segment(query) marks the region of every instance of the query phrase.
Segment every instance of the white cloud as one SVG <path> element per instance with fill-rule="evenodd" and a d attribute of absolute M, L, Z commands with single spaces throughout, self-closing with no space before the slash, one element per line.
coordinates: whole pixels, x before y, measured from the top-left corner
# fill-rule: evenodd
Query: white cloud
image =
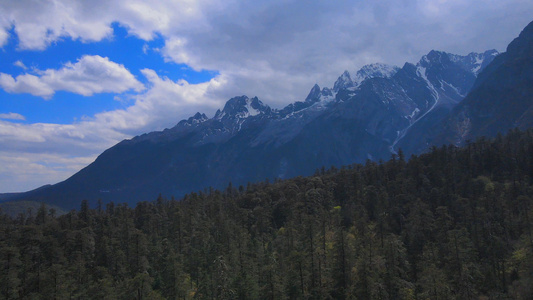
<path fill-rule="evenodd" d="M 95 156 L 88 156 L 70 157 L 62 155 L 43 153 L 17 153 L 0 151 L 0 177 L 1 187 L 3 191 L 24 191 L 30 189 L 36 188 L 43 185 L 53 183 L 64 180 L 87 165 L 94 161 Z M 33 184 L 30 186 L 26 185 L 29 182 Z"/>
<path fill-rule="evenodd" d="M 19 48 L 24 49 L 43 50 L 52 43 L 66 37 L 77 39 L 88 42 L 93 41 L 98 41 L 112 35 L 112 30 L 109 26 L 110 22 L 102 18 L 96 14 L 95 9 L 99 6 L 93 6 L 92 11 L 84 9 L 94 4 L 99 4 L 102 11 L 106 10 L 105 2 L 100 3 L 94 3 L 97 1 L 26 1 L 2 1 L 0 4 L 0 14 L 3 15 L 4 23 L 8 22 L 12 25 L 19 38 Z"/>
<path fill-rule="evenodd" d="M 119 139 L 127 138 L 127 135 L 121 133 L 105 127 L 106 124 L 97 124 L 89 122 L 83 122 L 72 124 L 51 124 L 43 123 L 23 124 L 0 120 L 0 143 L 3 151 L 26 152 L 45 152 L 69 154 L 80 153 L 89 154 L 94 154 L 94 151 L 104 149 L 103 147 L 109 147 Z"/>
<path fill-rule="evenodd" d="M 470 1 L 449 0 L 445 1 L 417 0 L 356 2 L 350 1 L 320 2 L 309 2 L 303 5 L 298 1 L 277 1 L 246 3 L 232 3 L 221 11 L 214 10 L 205 12 L 205 26 L 185 27 L 172 27 L 162 32 L 166 38 L 162 53 L 168 60 L 186 64 L 197 70 L 203 69 L 216 70 L 228 77 L 225 95 L 229 97 L 238 94 L 257 95 L 266 103 L 279 107 L 296 100 L 302 100 L 315 82 L 322 86 L 331 86 L 343 70 L 355 71 L 366 63 L 383 62 L 402 66 L 406 61 L 415 62 L 423 55 L 434 49 L 464 54 L 496 48 L 502 50 L 531 19 L 533 12 L 533 2 L 520 0 L 508 2 L 476 0 Z"/>
<path fill-rule="evenodd" d="M 44 71 L 39 71 L 37 75 L 28 74 L 20 75 L 14 78 L 10 74 L 0 73 L 0 86 L 6 91 L 10 93 L 27 93 L 45 98 L 49 98 L 57 91 L 66 91 L 86 96 L 90 96 L 96 93 L 110 92 L 117 93 L 121 93 L 130 90 L 134 90 L 140 92 L 144 87 L 124 66 L 111 61 L 106 57 L 85 55 L 79 59 L 76 63 L 67 63 L 60 69 L 56 70 L 52 69 L 48 69 Z"/>
<path fill-rule="evenodd" d="M 0 14 L 0 48 L 1 48 L 6 44 L 7 44 L 9 38 L 9 34 L 8 31 L 11 26 L 11 21 L 6 18 L 6 15 L 2 14 Z"/>
<path fill-rule="evenodd" d="M 252 2 L 205 0 L 163 0 L 148 4 L 143 0 L 45 1 L 18 0 L 0 2 L 0 27 L 8 28 L 13 25 L 21 49 L 43 49 L 52 43 L 65 38 L 77 39 L 88 42 L 102 40 L 112 36 L 112 23 L 116 22 L 127 29 L 130 34 L 148 41 L 159 35 L 165 39 L 165 45 L 161 52 L 169 60 L 187 64 L 195 70 L 215 70 L 227 77 L 227 87 L 220 96 L 231 96 L 244 93 L 259 96 L 264 102 L 279 106 L 304 98 L 314 83 L 328 87 L 346 69 L 355 71 L 363 65 L 377 61 L 400 65 L 407 61 L 415 61 L 432 49 L 436 49 L 463 54 L 495 48 L 502 50 L 532 18 L 533 2 L 526 0 L 493 1 L 479 0 L 410 0 L 350 1 L 346 0 L 301 2 L 293 0 L 256 1 Z M 262 80 L 252 80 L 257 74 Z"/>
<path fill-rule="evenodd" d="M 168 126 L 172 126 L 180 120 L 188 117 L 198 111 L 207 112 L 213 112 L 218 108 L 223 105 L 223 98 L 216 96 L 219 90 L 225 85 L 226 79 L 222 76 L 218 76 L 207 82 L 196 84 L 189 84 L 186 80 L 173 81 L 165 77 L 161 77 L 154 71 L 150 69 L 145 69 L 141 71 L 148 81 L 150 86 L 146 92 L 136 96 L 134 105 L 122 110 L 118 110 L 96 114 L 94 118 L 94 122 L 124 133 L 133 134 L 137 134 L 153 130 L 159 130 Z"/>
<path fill-rule="evenodd" d="M 28 74 L 20 75 L 15 78 L 8 74 L 0 73 L 0 85 L 6 92 L 11 93 L 27 93 L 45 98 L 50 98 L 50 96 L 54 94 L 54 90 L 47 84 L 40 80 L 40 78 L 32 74 Z"/>
<path fill-rule="evenodd" d="M 5 28 L 15 25 L 14 29 L 19 38 L 19 48 L 24 49 L 41 50 L 47 47 L 52 43 L 65 38 L 78 39 L 85 42 L 93 42 L 111 37 L 113 32 L 110 25 L 114 22 L 119 22 L 129 28 L 130 33 L 146 40 L 152 39 L 155 32 L 163 32 L 173 26 L 183 26 L 192 23 L 202 24 L 202 9 L 212 1 L 197 1 L 187 0 L 181 1 L 167 0 L 148 3 L 144 0 L 110 1 L 106 0 L 78 1 L 63 0 L 49 1 L 17 0 L 17 1 L 0 1 L 0 24 Z"/>
<path fill-rule="evenodd" d="M 122 140 L 148 131 L 159 130 L 174 124 L 198 111 L 212 113 L 223 104 L 223 99 L 215 96 L 226 83 L 224 76 L 218 76 L 207 82 L 196 84 L 191 84 L 183 80 L 175 81 L 160 76 L 153 70 L 145 69 L 141 71 L 149 83 L 149 88 L 144 92 L 134 96 L 134 104 L 129 108 L 100 113 L 76 123 L 63 125 L 42 123 L 24 124 L 0 120 L 0 192 L 29 190 L 45 183 L 53 183 L 66 178 L 86 165 L 79 163 L 73 166 L 67 165 L 72 160 L 87 161 L 91 162 L 98 154 Z M 2 160 L 8 161 L 14 157 L 22 157 L 16 161 L 22 166 L 18 172 L 15 167 L 2 166 Z M 14 184 L 16 179 L 1 180 L 11 176 L 25 181 Z M 48 163 L 43 163 L 42 155 L 46 155 Z"/>
<path fill-rule="evenodd" d="M 105 124 L 97 124 L 93 122 L 82 122 L 68 125 L 36 123 L 32 124 L 23 124 L 0 120 L 0 171 L 0 192 L 18 192 L 33 189 L 45 184 L 54 183 L 64 180 L 94 160 L 103 150 L 112 146 L 121 140 L 129 137 L 129 136 L 105 127 Z"/>
<path fill-rule="evenodd" d="M 23 69 L 26 70 L 28 69 L 22 61 L 18 60 L 12 65 L 14 65 Z"/>
<path fill-rule="evenodd" d="M 6 29 L 0 27 L 0 48 L 4 46 L 7 42 L 9 37 L 9 35 Z"/>
<path fill-rule="evenodd" d="M 9 113 L 0 113 L 0 119 L 9 120 L 26 120 L 26 119 L 23 115 L 16 113 L 11 112 Z"/>

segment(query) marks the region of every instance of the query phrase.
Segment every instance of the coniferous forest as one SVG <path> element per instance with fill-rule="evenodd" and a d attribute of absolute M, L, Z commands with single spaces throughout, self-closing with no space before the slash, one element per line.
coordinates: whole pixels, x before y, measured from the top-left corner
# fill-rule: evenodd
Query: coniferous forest
<path fill-rule="evenodd" d="M 57 216 L 43 204 L 37 211 L 13 217 L 3 214 L 0 218 L 0 299 L 533 299 L 533 131 L 514 131 L 491 140 L 482 138 L 461 148 L 446 146 L 431 149 L 427 154 L 405 158 L 401 152 L 389 161 L 318 170 L 314 176 L 228 187 L 222 191 L 210 189 L 190 194 L 179 200 L 160 198 L 131 207 L 117 203 L 105 203 L 92 208 L 83 200 L 80 210 Z"/>

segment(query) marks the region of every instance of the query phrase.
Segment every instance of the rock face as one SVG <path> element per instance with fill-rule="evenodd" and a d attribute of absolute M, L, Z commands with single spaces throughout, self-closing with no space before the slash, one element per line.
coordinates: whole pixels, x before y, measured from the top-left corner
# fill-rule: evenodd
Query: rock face
<path fill-rule="evenodd" d="M 433 143 L 434 138 L 442 128 L 442 122 L 450 113 L 452 109 L 460 103 L 468 93 L 472 87 L 479 72 L 492 62 L 499 53 L 494 50 L 490 50 L 481 54 L 477 53 L 471 53 L 466 56 L 462 56 L 433 51 L 423 57 L 416 66 L 416 73 L 420 75 L 426 81 L 434 100 L 429 109 L 425 112 L 409 126 L 401 132 L 400 137 L 396 142 L 393 148 L 397 149 L 400 148 L 407 154 L 414 154 L 422 152 L 428 149 Z M 420 99 L 427 99 L 423 95 Z"/>
<path fill-rule="evenodd" d="M 415 64 L 407 63 L 401 68 L 379 64 L 364 66 L 353 78 L 347 70 L 341 75 L 332 88 L 321 88 L 316 84 L 303 102 L 295 102 L 281 109 L 272 109 L 255 97 L 240 96 L 231 99 L 211 118 L 199 113 L 169 129 L 146 134 L 121 142 L 100 155 L 95 162 L 63 182 L 23 194 L 22 199 L 45 201 L 68 208 L 77 207 L 82 199 L 134 203 L 138 201 L 155 199 L 159 195 L 179 197 L 186 193 L 210 187 L 223 188 L 231 181 L 236 186 L 259 180 L 308 175 L 323 166 L 338 166 L 371 160 L 387 159 L 400 148 L 407 154 L 423 152 L 433 145 L 444 143 L 462 144 L 467 140 L 482 135 L 490 136 L 517 126 L 524 128 L 533 126 L 533 25 L 529 24 L 509 46 L 506 53 L 498 55 L 494 50 L 462 56 L 432 50 Z"/>
<path fill-rule="evenodd" d="M 224 188 L 229 182 L 240 184 L 272 178 L 286 178 L 301 175 L 309 175 L 322 166 L 339 166 L 372 159 L 388 159 L 413 126 L 432 115 L 441 107 L 452 107 L 468 93 L 479 71 L 496 55 L 495 51 L 461 56 L 432 50 L 415 65 L 407 63 L 401 68 L 379 64 L 368 65 L 357 71 L 354 80 L 346 70 L 331 88 L 321 88 L 316 84 L 303 102 L 295 102 L 282 109 L 272 109 L 255 97 L 240 96 L 231 99 L 211 119 L 200 113 L 180 122 L 173 128 L 146 134 L 122 142 L 102 153 L 96 161 L 65 181 L 39 190 L 23 194 L 24 199 L 44 201 L 68 208 L 77 207 L 83 198 L 93 203 L 97 200 L 134 203 L 155 198 L 159 195 L 180 197 L 186 193 L 209 187 Z"/>
<path fill-rule="evenodd" d="M 506 52 L 500 55 L 480 73 L 470 93 L 439 125 L 443 130 L 437 132 L 432 143 L 436 144 L 451 143 L 459 145 L 470 139 L 481 136 L 495 136 L 498 132 L 505 133 L 510 129 L 517 127 L 524 129 L 533 126 L 533 21 L 522 31 L 520 35 L 509 44 Z"/>

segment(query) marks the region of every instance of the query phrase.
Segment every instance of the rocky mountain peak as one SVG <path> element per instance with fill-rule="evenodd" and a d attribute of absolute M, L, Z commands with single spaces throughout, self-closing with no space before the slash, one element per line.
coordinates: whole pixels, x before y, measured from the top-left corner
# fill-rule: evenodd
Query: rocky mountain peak
<path fill-rule="evenodd" d="M 189 122 L 196 123 L 200 123 L 209 119 L 204 113 L 197 112 L 196 114 L 188 119 Z"/>
<path fill-rule="evenodd" d="M 416 66 L 428 69 L 435 67 L 440 68 L 446 68 L 452 65 L 455 65 L 466 71 L 470 72 L 476 76 L 500 53 L 493 49 L 480 53 L 472 52 L 465 56 L 461 55 L 451 54 L 443 51 L 431 50 L 428 54 L 423 56 Z"/>
<path fill-rule="evenodd" d="M 477 75 L 500 53 L 496 50 L 492 49 L 493 50 L 488 50 L 482 53 L 472 52 L 465 56 L 449 54 L 448 55 L 451 61 L 459 65 L 463 69 L 471 72 L 475 75 Z"/>
<path fill-rule="evenodd" d="M 239 118 L 239 119 L 266 113 L 270 112 L 271 110 L 269 106 L 264 104 L 256 97 L 250 98 L 244 95 L 243 96 L 235 97 L 227 101 L 222 111 L 218 110 L 217 111 L 214 118 L 217 119 L 228 119 Z"/>
<path fill-rule="evenodd" d="M 338 90 L 349 88 L 354 86 L 354 84 L 353 80 L 352 80 L 349 72 L 348 71 L 344 71 L 342 75 L 338 78 L 334 84 L 333 90 L 336 92 L 340 91 Z"/>
<path fill-rule="evenodd" d="M 208 120 L 209 118 L 203 113 L 197 112 L 196 114 L 190 117 L 186 120 L 183 120 L 178 123 L 178 126 L 189 126 L 201 123 Z"/>
<path fill-rule="evenodd" d="M 308 95 L 305 100 L 305 102 L 309 103 L 310 102 L 316 102 L 317 99 L 319 99 L 321 90 L 319 85 L 317 84 L 315 84 L 310 91 Z"/>
<path fill-rule="evenodd" d="M 507 53 L 516 56 L 523 56 L 527 54 L 531 55 L 533 52 L 533 22 L 531 22 L 523 29 L 519 36 L 510 43 L 507 48 Z"/>
<path fill-rule="evenodd" d="M 381 63 L 374 63 L 363 66 L 359 71 L 358 70 L 354 79 L 354 85 L 359 86 L 364 80 L 372 78 L 389 78 L 393 76 L 400 69 L 396 66 L 389 65 Z"/>
<path fill-rule="evenodd" d="M 325 99 L 333 99 L 334 97 L 333 91 L 329 88 L 326 87 L 321 89 L 316 83 L 310 91 L 304 102 L 305 106 L 299 105 L 297 106 L 303 106 L 299 108 L 307 107 L 317 102 L 323 101 Z"/>
<path fill-rule="evenodd" d="M 429 68 L 434 65 L 438 65 L 447 64 L 452 61 L 459 61 L 464 58 L 463 57 L 458 55 L 452 60 L 449 54 L 445 52 L 435 50 L 431 50 L 427 55 L 423 55 L 418 64 L 421 67 L 425 68 Z"/>

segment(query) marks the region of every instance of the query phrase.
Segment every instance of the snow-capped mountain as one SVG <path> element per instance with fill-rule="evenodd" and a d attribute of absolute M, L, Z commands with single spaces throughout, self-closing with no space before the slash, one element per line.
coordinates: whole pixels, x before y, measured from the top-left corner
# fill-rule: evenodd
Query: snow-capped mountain
<path fill-rule="evenodd" d="M 227 101 L 222 111 L 218 110 L 215 115 L 214 119 L 219 120 L 240 120 L 259 115 L 260 114 L 268 114 L 271 110 L 269 106 L 265 105 L 256 97 L 252 98 L 248 98 L 247 96 L 241 96 L 239 97 L 235 97 Z"/>
<path fill-rule="evenodd" d="M 500 54 L 495 50 L 490 50 L 483 53 L 471 53 L 466 56 L 456 55 L 437 51 L 433 51 L 422 57 L 415 67 L 417 74 L 426 81 L 427 85 L 431 92 L 434 101 L 430 102 L 430 107 L 417 118 L 411 122 L 411 124 L 400 132 L 397 138 L 391 147 L 392 150 L 401 148 L 405 153 L 410 154 L 423 152 L 432 145 L 433 137 L 439 132 L 443 119 L 450 114 L 451 110 L 460 103 L 472 88 L 480 72 L 496 58 Z"/>
<path fill-rule="evenodd" d="M 346 70 L 337 80 L 334 84 L 333 91 L 336 92 L 337 92 L 342 89 L 347 89 L 351 88 L 355 86 L 355 84 L 351 77 L 349 72 Z"/>
<path fill-rule="evenodd" d="M 354 86 L 360 86 L 363 81 L 367 79 L 374 78 L 389 78 L 396 74 L 400 68 L 396 66 L 393 66 L 381 63 L 373 63 L 375 64 L 364 65 L 361 69 L 357 71 L 354 80 Z"/>
<path fill-rule="evenodd" d="M 509 130 L 517 127 L 523 129 L 531 128 L 533 124 L 533 21 L 508 45 L 506 52 L 498 56 L 488 66 L 484 61 L 480 66 L 487 65 L 480 73 L 467 97 L 456 106 L 442 121 L 431 128 L 430 133 L 426 135 L 428 144 L 442 144 L 449 143 L 462 146 L 467 140 L 482 136 L 492 137 L 499 133 L 505 134 Z M 472 60 L 481 60 L 473 54 Z"/>
<path fill-rule="evenodd" d="M 477 76 L 498 52 L 490 51 L 481 54 L 471 53 L 465 57 L 432 50 L 415 64 L 407 63 L 402 68 L 380 64 L 373 64 L 362 67 L 353 78 L 347 70 L 336 81 L 331 88 L 314 85 L 305 100 L 292 103 L 281 109 L 272 109 L 255 97 L 240 96 L 232 98 L 211 118 L 200 112 L 171 128 L 142 135 L 122 142 L 102 153 L 93 163 L 65 181 L 33 193 L 26 193 L 26 199 L 43 200 L 69 208 L 77 206 L 81 199 L 134 202 L 153 199 L 159 195 L 179 197 L 186 193 L 209 187 L 224 188 L 229 182 L 238 185 L 270 178 L 285 178 L 313 173 L 317 168 L 350 164 L 371 159 L 388 159 L 403 142 L 416 143 L 413 135 L 421 126 L 442 119 L 441 114 L 457 105 L 470 90 Z"/>
<path fill-rule="evenodd" d="M 494 50 L 489 50 L 482 53 L 476 53 L 472 52 L 466 56 L 454 55 L 450 55 L 450 59 L 461 66 L 466 70 L 469 70 L 477 75 L 478 75 L 480 71 L 486 67 L 499 53 L 498 51 Z"/>
<path fill-rule="evenodd" d="M 355 77 L 353 79 L 348 71 L 344 71 L 344 72 L 337 80 L 334 84 L 333 89 L 334 92 L 337 92 L 343 89 L 349 89 L 354 90 L 360 86 L 366 79 L 377 78 L 389 78 L 393 76 L 400 68 L 393 66 L 381 63 L 375 63 L 373 64 L 365 65 L 359 70 L 355 73 Z"/>

